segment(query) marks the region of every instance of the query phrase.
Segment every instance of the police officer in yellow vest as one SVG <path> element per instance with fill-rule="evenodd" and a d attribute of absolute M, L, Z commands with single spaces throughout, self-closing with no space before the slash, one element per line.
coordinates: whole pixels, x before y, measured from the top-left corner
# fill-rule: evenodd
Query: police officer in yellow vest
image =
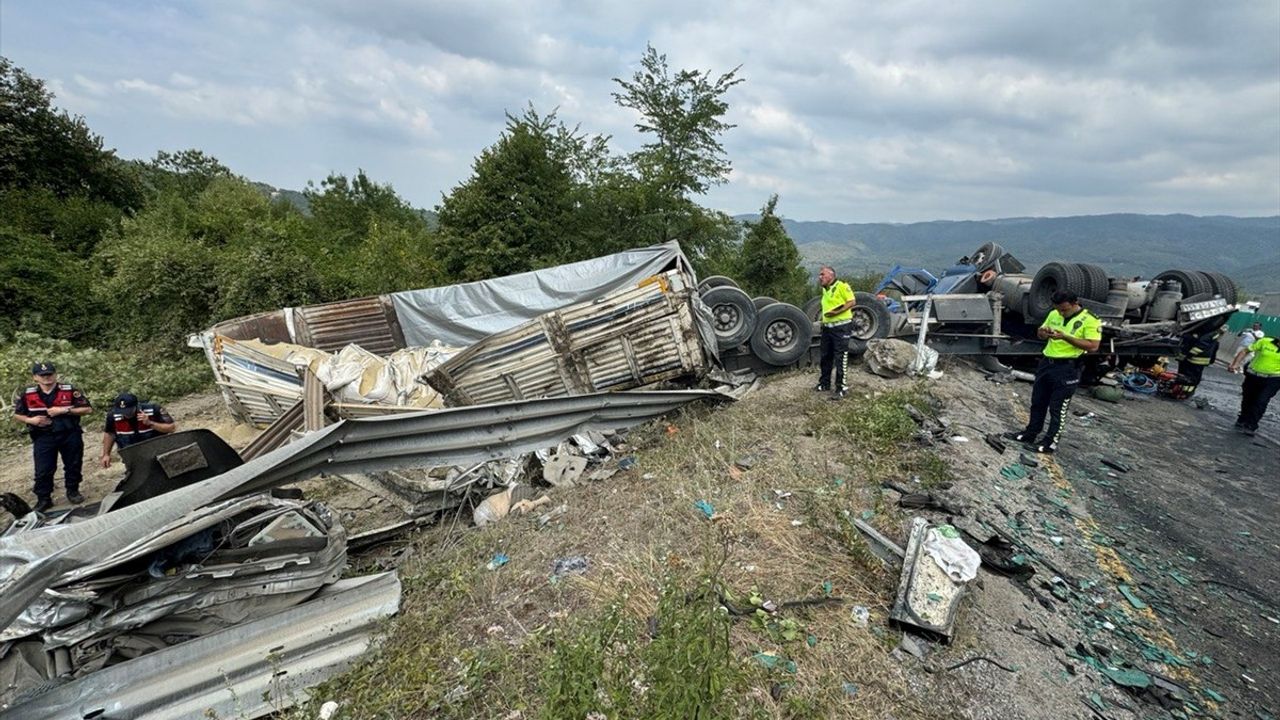
<path fill-rule="evenodd" d="M 837 279 L 833 267 L 823 266 L 819 273 L 819 282 L 822 288 L 821 306 L 820 365 L 820 379 L 815 389 L 819 392 L 833 390 L 832 399 L 838 400 L 845 397 L 848 389 L 845 380 L 848 346 L 852 331 L 852 309 L 856 304 L 854 292 L 846 282 Z M 835 373 L 834 389 L 830 382 L 833 369 Z"/>
<path fill-rule="evenodd" d="M 1253 359 L 1246 369 L 1242 389 L 1241 408 L 1235 427 L 1248 436 L 1255 435 L 1260 421 L 1265 413 L 1270 401 L 1280 390 L 1280 338 L 1265 336 L 1248 347 L 1248 351 L 1254 353 Z"/>
<path fill-rule="evenodd" d="M 1066 421 L 1070 400 L 1079 384 L 1080 374 L 1080 358 L 1088 352 L 1097 351 L 1101 340 L 1101 321 L 1080 305 L 1076 293 L 1060 290 L 1051 297 L 1054 308 L 1037 331 L 1037 336 L 1047 341 L 1041 361 L 1036 372 L 1032 393 L 1029 423 L 1024 430 L 1007 435 L 1012 439 L 1029 444 L 1039 453 L 1052 453 L 1056 451 L 1061 432 Z M 1045 436 L 1036 442 L 1047 415 L 1049 419 L 1049 427 Z"/>

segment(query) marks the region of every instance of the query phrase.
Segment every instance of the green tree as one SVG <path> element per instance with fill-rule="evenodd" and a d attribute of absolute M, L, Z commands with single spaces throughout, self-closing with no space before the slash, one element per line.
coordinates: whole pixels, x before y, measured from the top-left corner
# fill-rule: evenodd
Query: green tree
<path fill-rule="evenodd" d="M 612 96 L 619 106 L 635 110 L 642 116 L 635 126 L 641 134 L 653 138 L 628 158 L 643 187 L 639 198 L 646 227 L 657 231 L 651 241 L 659 242 L 676 237 L 695 263 L 708 264 L 723 248 L 723 225 L 690 200 L 692 196 L 704 194 L 710 187 L 724 183 L 731 166 L 720 140 L 723 134 L 735 126 L 723 120 L 728 108 L 724 95 L 744 79 L 738 77 L 739 67 L 716 77 L 709 72 L 682 70 L 672 73 L 665 56 L 649 46 L 641 60 L 641 68 L 628 80 L 613 78 L 621 89 Z"/>
<path fill-rule="evenodd" d="M 0 57 L 0 190 L 43 188 L 62 198 L 78 196 L 105 201 L 119 208 L 136 208 L 142 203 L 141 188 L 135 173 L 110 150 L 104 149 L 102 138 L 91 132 L 82 117 L 70 115 L 53 107 L 53 97 L 42 81 L 31 76 L 6 58 Z"/>
<path fill-rule="evenodd" d="M 494 145 L 485 149 L 473 164 L 474 174 L 445 197 L 437 209 L 441 235 L 441 256 L 445 272 L 452 281 L 468 281 L 520 272 L 575 258 L 580 248 L 582 214 L 578 211 L 579 185 L 562 151 L 542 128 L 526 119 L 509 117 L 506 129 Z"/>
<path fill-rule="evenodd" d="M 398 225 L 402 227 L 426 229 L 426 222 L 420 213 L 398 196 L 391 185 L 378 183 L 369 178 L 362 169 L 352 179 L 340 174 L 331 174 L 317 187 L 310 183 L 304 193 L 309 205 L 314 237 L 331 250 L 356 247 L 368 237 L 375 223 Z"/>
<path fill-rule="evenodd" d="M 176 152 L 159 151 L 153 160 L 138 165 L 140 178 L 151 196 L 172 195 L 187 199 L 194 199 L 216 180 L 228 180 L 236 177 L 229 168 L 213 157 L 197 149 L 187 149 Z"/>
<path fill-rule="evenodd" d="M 372 295 L 435 285 L 442 281 L 436 239 L 425 213 L 412 207 L 399 196 L 391 185 L 377 183 L 360 170 L 352 179 L 340 174 L 331 174 L 317 186 L 309 184 L 305 194 L 309 208 L 306 238 L 302 245 L 324 278 L 327 300 Z"/>
<path fill-rule="evenodd" d="M 50 246 L 48 242 L 37 236 L 23 234 L 10 229 L 0 228 L 0 304 L 5 310 L 0 316 L 0 335 L 7 335 L 18 330 L 27 330 L 61 338 L 90 339 L 98 327 L 103 314 L 90 298 L 89 288 L 91 279 L 87 263 L 69 252 Z"/>
<path fill-rule="evenodd" d="M 722 120 L 729 107 L 723 97 L 730 89 L 744 80 L 736 76 L 740 67 L 714 78 L 709 72 L 681 70 L 672 75 L 665 56 L 649 45 L 641 61 L 641 68 L 629 81 L 613 78 L 623 90 L 612 94 L 619 106 L 636 110 L 643 117 L 636 127 L 642 134 L 654 136 L 632 157 L 642 176 L 669 196 L 680 197 L 705 193 L 711 186 L 723 183 L 731 167 L 720 140 L 722 134 L 735 126 Z"/>
<path fill-rule="evenodd" d="M 736 278 L 745 291 L 756 296 L 766 296 L 799 305 L 805 302 L 809 293 L 808 272 L 803 268 L 801 254 L 776 213 L 778 198 L 775 194 L 764 204 L 759 221 L 743 223 L 746 230 L 736 268 Z"/>

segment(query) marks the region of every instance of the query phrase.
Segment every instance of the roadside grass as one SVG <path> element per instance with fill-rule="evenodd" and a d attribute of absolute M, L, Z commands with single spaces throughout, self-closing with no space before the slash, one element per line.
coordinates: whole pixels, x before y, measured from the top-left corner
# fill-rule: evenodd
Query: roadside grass
<path fill-rule="evenodd" d="M 947 709 L 924 702 L 919 679 L 888 655 L 898 636 L 884 624 L 897 577 L 872 554 L 851 520 L 861 515 L 892 536 L 902 537 L 906 517 L 880 499 L 880 481 L 944 483 L 947 466 L 917 443 L 908 404 L 918 412 L 933 412 L 920 386 L 876 392 L 874 378 L 838 404 L 807 391 L 807 376 L 771 377 L 768 388 L 730 406 L 693 408 L 629 435 L 637 466 L 604 482 L 552 491 L 553 504 L 565 503 L 567 512 L 542 526 L 535 517 L 512 517 L 480 530 L 447 521 L 418 533 L 402 550 L 404 593 L 400 615 L 388 623 L 380 647 L 349 672 L 313 690 L 310 703 L 283 714 L 287 718 L 313 718 L 324 700 L 340 702 L 340 718 L 822 718 L 947 717 Z M 588 559 L 586 574 L 553 577 L 556 559 L 578 554 Z M 855 606 L 867 607 L 872 621 L 861 626 L 851 612 Z M 497 552 L 511 561 L 494 571 L 485 566 Z M 701 500 L 711 504 L 710 519 L 694 503 Z"/>

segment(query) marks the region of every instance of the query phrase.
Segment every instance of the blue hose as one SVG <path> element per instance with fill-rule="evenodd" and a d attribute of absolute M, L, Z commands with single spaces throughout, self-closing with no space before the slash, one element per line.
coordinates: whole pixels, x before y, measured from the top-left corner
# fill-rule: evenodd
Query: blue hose
<path fill-rule="evenodd" d="M 1137 393 L 1146 395 L 1155 394 L 1157 387 L 1156 381 L 1144 373 L 1136 372 L 1124 376 L 1122 379 L 1123 386 L 1128 390 Z"/>

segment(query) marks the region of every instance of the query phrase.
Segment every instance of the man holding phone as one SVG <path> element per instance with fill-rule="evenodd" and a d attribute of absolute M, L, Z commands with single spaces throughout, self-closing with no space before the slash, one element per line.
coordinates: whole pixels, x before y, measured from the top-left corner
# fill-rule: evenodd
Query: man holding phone
<path fill-rule="evenodd" d="M 1101 320 L 1080 305 L 1076 294 L 1068 291 L 1058 291 L 1051 298 L 1054 307 L 1037 331 L 1037 336 L 1047 342 L 1043 351 L 1043 357 L 1037 369 L 1031 397 L 1030 418 L 1025 430 L 1007 435 L 1012 439 L 1028 444 L 1040 453 L 1052 453 L 1056 451 L 1062 430 L 1067 418 L 1070 400 L 1079 384 L 1080 376 L 1080 358 L 1087 353 L 1097 351 L 1101 341 Z M 1050 427 L 1042 440 L 1036 442 L 1047 415 Z"/>

